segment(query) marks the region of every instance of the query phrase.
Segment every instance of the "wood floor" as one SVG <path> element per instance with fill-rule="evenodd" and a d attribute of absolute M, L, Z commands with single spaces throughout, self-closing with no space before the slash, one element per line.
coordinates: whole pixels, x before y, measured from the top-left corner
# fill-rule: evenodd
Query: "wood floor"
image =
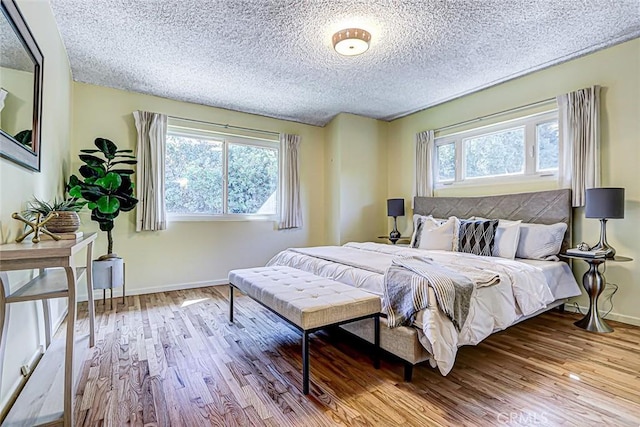
<path fill-rule="evenodd" d="M 478 346 L 461 348 L 453 371 L 446 378 L 427 365 L 415 367 L 413 383 L 402 382 L 402 363 L 390 357 L 383 358 L 380 370 L 374 369 L 368 356 L 369 348 L 338 332 L 320 332 L 311 338 L 311 392 L 307 397 L 301 394 L 300 336 L 297 331 L 247 297 L 237 297 L 235 324 L 228 323 L 227 286 L 130 297 L 111 311 L 98 306 L 96 346 L 84 364 L 75 407 L 76 425 L 143 426 L 232 426 L 236 425 L 299 426 L 365 425 L 378 426 L 488 426 L 501 425 L 640 426 L 640 328 L 612 322 L 614 334 L 592 334 L 573 327 L 577 314 L 547 313 L 492 336 Z M 80 313 L 82 333 L 87 331 L 86 309 Z"/>

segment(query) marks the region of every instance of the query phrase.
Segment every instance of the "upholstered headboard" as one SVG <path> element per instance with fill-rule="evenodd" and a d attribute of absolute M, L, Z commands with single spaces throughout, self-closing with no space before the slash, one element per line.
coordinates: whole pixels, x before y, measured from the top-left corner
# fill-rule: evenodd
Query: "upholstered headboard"
<path fill-rule="evenodd" d="M 531 223 L 550 224 L 561 222 L 568 223 L 562 248 L 562 252 L 571 246 L 572 214 L 571 189 L 556 190 L 494 196 L 472 197 L 414 197 L 414 213 L 422 215 L 432 215 L 437 218 L 447 218 L 452 215 L 462 219 L 474 216 L 495 219 L 520 220 Z"/>

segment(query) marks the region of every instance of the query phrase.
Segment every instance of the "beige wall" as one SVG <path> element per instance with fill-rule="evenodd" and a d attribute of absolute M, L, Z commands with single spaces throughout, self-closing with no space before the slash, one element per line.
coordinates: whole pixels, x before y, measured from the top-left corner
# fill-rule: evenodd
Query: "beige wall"
<path fill-rule="evenodd" d="M 26 202 L 34 196 L 48 200 L 61 195 L 65 173 L 68 168 L 70 132 L 71 92 L 71 76 L 65 49 L 64 49 L 48 2 L 19 1 L 18 4 L 45 57 L 44 72 L 42 133 L 42 168 L 40 174 L 30 171 L 0 157 L 0 219 L 1 243 L 13 241 L 21 229 L 20 224 L 10 217 L 11 213 L 23 209 Z M 7 352 L 4 362 L 4 374 L 0 387 L 0 406 L 4 406 L 8 397 L 20 379 L 20 366 L 28 363 L 43 341 L 43 333 L 40 315 L 40 303 L 21 303 L 12 305 L 7 340 Z M 14 289 L 26 278 L 24 274 L 12 274 L 10 281 Z M 62 309 L 62 301 L 56 301 L 53 315 L 58 316 Z"/>
<path fill-rule="evenodd" d="M 335 117 L 327 127 L 327 186 L 328 194 L 329 236 L 331 244 L 341 244 L 351 241 L 375 241 L 376 235 L 387 234 L 386 227 L 387 159 L 387 123 L 364 117 L 343 113 Z"/>
<path fill-rule="evenodd" d="M 121 214 L 117 219 L 114 231 L 114 251 L 126 260 L 127 291 L 136 293 L 149 292 L 175 287 L 225 282 L 229 269 L 263 265 L 277 252 L 288 247 L 318 245 L 325 242 L 324 135 L 323 128 L 187 103 L 79 83 L 73 83 L 73 101 L 74 107 L 71 163 L 74 173 L 80 165 L 76 154 L 82 148 L 91 148 L 96 137 L 110 138 L 121 148 L 135 149 L 136 133 L 132 112 L 136 110 L 159 112 L 173 116 L 272 131 L 301 135 L 300 172 L 304 227 L 298 230 L 277 231 L 273 222 L 250 221 L 171 222 L 165 231 L 135 233 L 135 211 Z M 82 216 L 83 230 L 90 231 L 99 229 L 86 212 Z M 97 244 L 97 254 L 106 253 L 106 237 L 101 232 Z"/>
<path fill-rule="evenodd" d="M 326 244 L 335 245 L 340 243 L 340 216 L 341 198 L 339 197 L 340 191 L 340 175 L 342 152 L 340 149 L 340 129 L 338 117 L 335 117 L 325 128 L 325 159 L 326 163 L 325 168 L 325 204 Z"/>
<path fill-rule="evenodd" d="M 640 325 L 640 306 L 637 302 L 640 298 L 640 226 L 640 151 L 640 38 L 620 45 L 547 69 L 391 122 L 389 126 L 389 151 L 395 154 L 388 159 L 389 195 L 410 198 L 413 190 L 414 168 L 406 166 L 414 164 L 414 136 L 419 131 L 438 128 L 521 106 L 585 87 L 600 84 L 603 88 L 601 97 L 602 185 L 626 187 L 625 219 L 608 221 L 608 242 L 616 248 L 619 254 L 633 257 L 635 261 L 626 263 L 608 263 L 606 274 L 608 281 L 619 285 L 620 289 L 614 299 L 615 309 L 610 317 Z M 500 185 L 490 187 L 469 187 L 439 191 L 438 195 L 482 195 L 542 190 L 556 187 L 555 182 L 542 182 L 524 185 Z M 599 235 L 598 220 L 584 219 L 584 209 L 576 209 L 574 213 L 574 241 L 596 243 Z M 584 263 L 575 263 L 575 272 L 580 281 L 585 268 Z M 410 231 L 411 227 L 406 216 L 402 223 L 404 230 Z M 585 307 L 587 299 L 579 298 L 579 303 Z"/>

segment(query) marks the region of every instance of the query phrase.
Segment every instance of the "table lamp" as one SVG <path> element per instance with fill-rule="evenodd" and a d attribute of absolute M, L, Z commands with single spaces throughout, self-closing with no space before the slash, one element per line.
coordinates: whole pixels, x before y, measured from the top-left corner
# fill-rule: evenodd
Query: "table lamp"
<path fill-rule="evenodd" d="M 387 204 L 388 216 L 393 217 L 394 219 L 394 225 L 393 230 L 390 232 L 389 239 L 394 245 L 400 239 L 401 235 L 397 228 L 397 216 L 405 216 L 404 205 L 404 199 L 400 198 L 394 199 L 388 199 Z"/>
<path fill-rule="evenodd" d="M 606 223 L 608 219 L 624 218 L 624 188 L 593 188 L 586 190 L 586 207 L 585 218 L 595 218 L 600 219 L 601 225 L 600 242 L 591 250 L 603 250 L 608 252 L 606 258 L 614 258 L 616 250 L 608 244 L 606 238 Z"/>

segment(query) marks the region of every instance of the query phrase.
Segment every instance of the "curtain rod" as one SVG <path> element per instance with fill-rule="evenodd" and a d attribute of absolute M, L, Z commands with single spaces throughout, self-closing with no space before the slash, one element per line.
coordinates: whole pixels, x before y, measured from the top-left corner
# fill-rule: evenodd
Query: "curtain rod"
<path fill-rule="evenodd" d="M 556 98 L 550 98 L 543 100 L 539 101 L 511 109 L 502 111 L 488 115 L 479 117 L 443 127 L 434 130 L 434 133 L 439 132 L 469 124 L 476 122 L 485 120 L 506 114 L 516 112 L 524 109 L 528 109 L 534 107 L 546 104 L 556 100 Z"/>
<path fill-rule="evenodd" d="M 212 126 L 219 127 L 227 129 L 232 129 L 252 132 L 278 136 L 280 135 L 278 132 L 268 131 L 257 129 L 250 128 L 231 125 L 227 124 L 223 124 L 205 121 L 185 118 L 173 116 L 168 116 L 169 118 L 178 120 L 191 122 L 204 124 Z"/>

